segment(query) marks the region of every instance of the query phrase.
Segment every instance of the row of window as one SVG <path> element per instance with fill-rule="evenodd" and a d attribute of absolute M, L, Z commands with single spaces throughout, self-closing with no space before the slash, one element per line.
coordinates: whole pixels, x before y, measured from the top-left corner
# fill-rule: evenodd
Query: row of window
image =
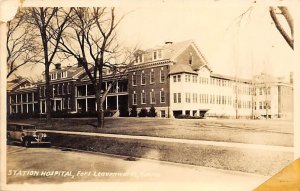
<path fill-rule="evenodd" d="M 230 96 L 214 95 L 205 94 L 189 93 L 185 93 L 185 103 L 192 103 L 213 104 L 224 104 L 231 105 L 232 103 L 232 99 Z M 173 93 L 173 103 L 181 103 L 182 101 L 182 97 L 181 93 Z"/>
<path fill-rule="evenodd" d="M 68 73 L 66 72 L 68 71 L 63 71 L 59 72 L 51 73 L 50 76 L 51 80 L 59 79 L 59 75 L 60 77 L 61 78 L 67 78 Z"/>
<path fill-rule="evenodd" d="M 271 106 L 269 101 L 262 101 L 258 102 L 254 102 L 254 107 L 255 111 L 257 109 L 271 109 Z"/>
<path fill-rule="evenodd" d="M 27 93 L 19 94 L 11 95 L 10 98 L 10 103 L 13 104 L 26 103 L 31 102 L 38 101 L 37 98 L 37 93 L 31 92 L 33 93 Z"/>
<path fill-rule="evenodd" d="M 271 87 L 259 87 L 261 88 L 257 88 L 255 91 L 255 95 L 271 95 Z"/>
<path fill-rule="evenodd" d="M 36 103 L 33 104 L 32 102 L 31 104 L 27 104 L 13 105 L 11 108 L 11 113 L 31 113 L 38 112 L 38 104 Z"/>
<path fill-rule="evenodd" d="M 149 91 L 150 104 L 154 104 L 157 103 L 156 96 L 157 98 L 157 93 L 156 95 L 155 91 L 151 91 L 150 93 Z M 165 93 L 162 89 L 160 92 L 159 90 L 159 103 L 165 103 L 166 101 Z M 138 94 L 134 92 L 132 95 L 132 103 L 133 105 L 137 105 Z M 144 92 L 144 89 L 141 94 L 141 104 L 146 104 L 146 92 Z"/>
<path fill-rule="evenodd" d="M 164 83 L 166 78 L 166 76 L 165 72 L 162 67 L 159 73 L 159 81 L 160 83 Z M 153 68 L 150 72 L 149 77 L 149 84 L 154 84 L 155 82 L 155 74 L 153 70 Z M 144 71 L 142 71 L 140 77 L 140 81 L 141 83 L 139 84 L 143 85 L 146 85 L 146 75 Z M 136 86 L 137 84 L 137 76 L 135 72 L 133 72 L 132 79 L 132 86 Z"/>
<path fill-rule="evenodd" d="M 65 84 L 61 83 L 63 84 L 53 84 L 51 87 L 52 91 L 52 95 L 61 95 L 70 94 L 70 83 Z M 45 97 L 46 93 L 46 89 L 45 86 L 41 86 L 39 90 L 40 91 L 39 94 L 40 92 L 40 97 Z"/>
<path fill-rule="evenodd" d="M 152 60 L 157 60 L 162 58 L 162 50 L 156 50 L 152 52 Z M 138 54 L 137 56 L 136 54 L 135 61 L 136 63 L 140 63 L 144 62 L 144 55 L 142 54 Z"/>
<path fill-rule="evenodd" d="M 55 111 L 60 111 L 66 109 L 71 109 L 71 104 L 70 106 L 71 101 L 70 98 L 65 98 L 67 99 L 62 98 L 62 100 L 51 100 L 51 106 L 54 112 Z M 44 100 L 43 99 L 40 103 L 41 113 L 46 113 L 46 101 Z"/>

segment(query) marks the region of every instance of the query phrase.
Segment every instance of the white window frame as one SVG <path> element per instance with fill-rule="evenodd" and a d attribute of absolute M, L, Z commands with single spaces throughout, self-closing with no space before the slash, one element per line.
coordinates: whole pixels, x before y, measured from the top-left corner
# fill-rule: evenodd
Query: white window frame
<path fill-rule="evenodd" d="M 141 104 L 146 104 L 146 94 L 147 93 L 143 92 L 141 94 Z M 142 101 L 145 100 L 145 102 Z M 144 99 L 143 97 L 144 94 Z"/>
<path fill-rule="evenodd" d="M 137 86 L 137 74 L 136 76 L 135 71 L 132 75 L 132 86 Z M 134 82 L 135 82 L 135 83 L 134 84 Z"/>
<path fill-rule="evenodd" d="M 165 92 L 166 91 L 162 90 L 160 92 L 160 103 L 165 103 L 166 101 Z M 162 96 L 164 99 L 165 100 L 162 100 Z M 163 96 L 162 95 L 163 93 Z"/>
<path fill-rule="evenodd" d="M 142 71 L 141 76 L 141 85 L 146 85 L 146 77 L 144 71 Z M 144 78 L 144 83 L 143 81 Z"/>
<path fill-rule="evenodd" d="M 132 95 L 132 103 L 133 105 L 137 105 L 137 95 L 138 94 L 134 93 Z"/>
<path fill-rule="evenodd" d="M 151 104 L 155 104 L 156 102 L 155 92 L 152 90 L 150 93 L 150 102 Z"/>
<path fill-rule="evenodd" d="M 163 68 L 160 70 L 160 83 L 165 83 L 166 78 L 165 80 L 165 74 Z M 164 77 L 162 82 L 162 76 Z M 163 72 L 163 75 L 162 74 Z"/>
<path fill-rule="evenodd" d="M 150 71 L 150 81 L 149 79 L 150 83 L 150 84 L 154 84 L 155 80 L 155 77 L 153 69 Z M 152 80 L 153 78 L 153 82 Z"/>

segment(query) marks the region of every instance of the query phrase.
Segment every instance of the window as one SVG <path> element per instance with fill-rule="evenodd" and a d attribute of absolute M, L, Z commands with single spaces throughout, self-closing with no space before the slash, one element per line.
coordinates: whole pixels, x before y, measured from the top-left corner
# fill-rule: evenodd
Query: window
<path fill-rule="evenodd" d="M 177 93 L 174 93 L 173 96 L 174 100 L 172 101 L 175 103 L 177 103 Z"/>
<path fill-rule="evenodd" d="M 160 90 L 160 101 L 161 103 L 165 103 L 165 93 L 163 89 L 161 92 Z"/>
<path fill-rule="evenodd" d="M 66 94 L 65 93 L 64 84 L 62 84 L 61 89 L 62 95 Z"/>
<path fill-rule="evenodd" d="M 70 94 L 70 83 L 68 83 L 67 86 L 67 93 Z"/>
<path fill-rule="evenodd" d="M 143 92 L 141 94 L 141 104 L 146 104 L 146 94 L 147 93 Z"/>
<path fill-rule="evenodd" d="M 181 103 L 181 93 L 178 93 L 178 103 Z"/>
<path fill-rule="evenodd" d="M 153 84 L 155 80 L 154 75 L 154 73 L 153 68 L 150 73 L 150 84 Z"/>
<path fill-rule="evenodd" d="M 259 102 L 259 109 L 262 109 L 262 102 Z"/>
<path fill-rule="evenodd" d="M 150 93 L 150 103 L 153 104 L 156 102 L 155 96 L 155 92 L 152 90 Z"/>
<path fill-rule="evenodd" d="M 162 69 L 160 72 L 160 83 L 164 83 L 165 81 L 165 74 L 163 68 Z"/>
<path fill-rule="evenodd" d="M 57 73 L 52 73 L 51 76 L 51 80 L 53 80 L 57 79 Z"/>
<path fill-rule="evenodd" d="M 192 76 L 193 82 L 193 83 L 197 83 L 197 76 Z"/>
<path fill-rule="evenodd" d="M 158 51 L 154 51 L 153 54 L 153 60 L 158 60 L 156 59 L 162 58 L 162 50 L 156 50 Z"/>
<path fill-rule="evenodd" d="M 259 95 L 262 95 L 262 88 L 259 88 Z"/>
<path fill-rule="evenodd" d="M 62 73 L 61 71 L 61 78 L 66 78 L 67 76 L 67 71 L 63 71 Z"/>
<path fill-rule="evenodd" d="M 137 95 L 138 94 L 134 93 L 132 95 L 132 102 L 133 100 L 132 104 L 134 105 L 137 105 Z"/>
<path fill-rule="evenodd" d="M 68 98 L 67 101 L 67 106 L 69 110 L 70 108 L 70 98 Z"/>
<path fill-rule="evenodd" d="M 157 58 L 157 52 L 155 50 L 153 53 L 153 60 L 156 60 Z"/>
<path fill-rule="evenodd" d="M 132 76 L 132 86 L 136 86 L 137 84 L 137 78 L 135 72 L 134 72 Z"/>
<path fill-rule="evenodd" d="M 58 84 L 57 87 L 57 94 L 60 95 L 60 89 L 61 91 L 60 87 L 60 84 Z"/>
<path fill-rule="evenodd" d="M 141 85 L 145 85 L 146 84 L 146 80 L 145 76 L 144 71 L 142 71 L 141 76 Z"/>
<path fill-rule="evenodd" d="M 55 85 L 52 85 L 53 93 L 53 95 L 56 95 L 57 93 L 57 89 Z"/>
<path fill-rule="evenodd" d="M 193 93 L 193 103 L 197 103 L 197 93 Z"/>
<path fill-rule="evenodd" d="M 43 87 L 42 85 L 39 90 L 39 94 L 41 98 L 42 97 L 42 93 Z"/>
<path fill-rule="evenodd" d="M 177 81 L 180 82 L 181 82 L 181 75 L 177 75 Z"/>
<path fill-rule="evenodd" d="M 140 54 L 135 57 L 136 58 L 135 62 L 136 60 L 136 63 L 140 63 L 143 62 L 143 56 L 144 55 Z"/>
<path fill-rule="evenodd" d="M 173 82 L 176 82 L 177 78 L 177 76 L 173 76 Z"/>
<path fill-rule="evenodd" d="M 185 77 L 185 82 L 190 82 L 191 80 L 191 76 L 188 74 L 186 74 Z"/>
<path fill-rule="evenodd" d="M 190 98 L 190 93 L 186 93 L 186 103 L 190 103 L 191 99 Z"/>

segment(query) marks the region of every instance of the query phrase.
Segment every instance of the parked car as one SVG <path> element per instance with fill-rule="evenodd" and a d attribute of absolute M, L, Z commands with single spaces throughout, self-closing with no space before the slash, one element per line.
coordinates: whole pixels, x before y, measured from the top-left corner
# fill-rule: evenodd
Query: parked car
<path fill-rule="evenodd" d="M 11 140 L 20 141 L 22 145 L 28 147 L 35 144 L 41 145 L 43 145 L 41 144 L 50 146 L 51 145 L 50 138 L 47 134 L 43 132 L 39 132 L 34 125 L 22 123 L 8 123 L 7 126 L 7 140 Z"/>

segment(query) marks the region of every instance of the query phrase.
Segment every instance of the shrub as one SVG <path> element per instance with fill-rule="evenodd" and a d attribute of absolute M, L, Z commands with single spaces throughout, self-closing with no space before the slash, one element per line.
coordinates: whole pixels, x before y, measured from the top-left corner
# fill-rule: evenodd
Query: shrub
<path fill-rule="evenodd" d="M 203 117 L 197 116 L 184 115 L 180 115 L 176 118 L 183 119 L 203 119 Z"/>
<path fill-rule="evenodd" d="M 132 117 L 137 117 L 137 106 L 135 105 L 133 105 L 131 109 L 130 114 L 129 116 Z"/>
<path fill-rule="evenodd" d="M 147 109 L 143 108 L 142 108 L 138 115 L 140 116 L 138 117 L 144 117 L 148 116 L 148 112 Z"/>
<path fill-rule="evenodd" d="M 157 115 L 157 113 L 155 111 L 155 107 L 152 105 L 149 111 L 148 116 L 149 117 L 156 117 Z"/>

